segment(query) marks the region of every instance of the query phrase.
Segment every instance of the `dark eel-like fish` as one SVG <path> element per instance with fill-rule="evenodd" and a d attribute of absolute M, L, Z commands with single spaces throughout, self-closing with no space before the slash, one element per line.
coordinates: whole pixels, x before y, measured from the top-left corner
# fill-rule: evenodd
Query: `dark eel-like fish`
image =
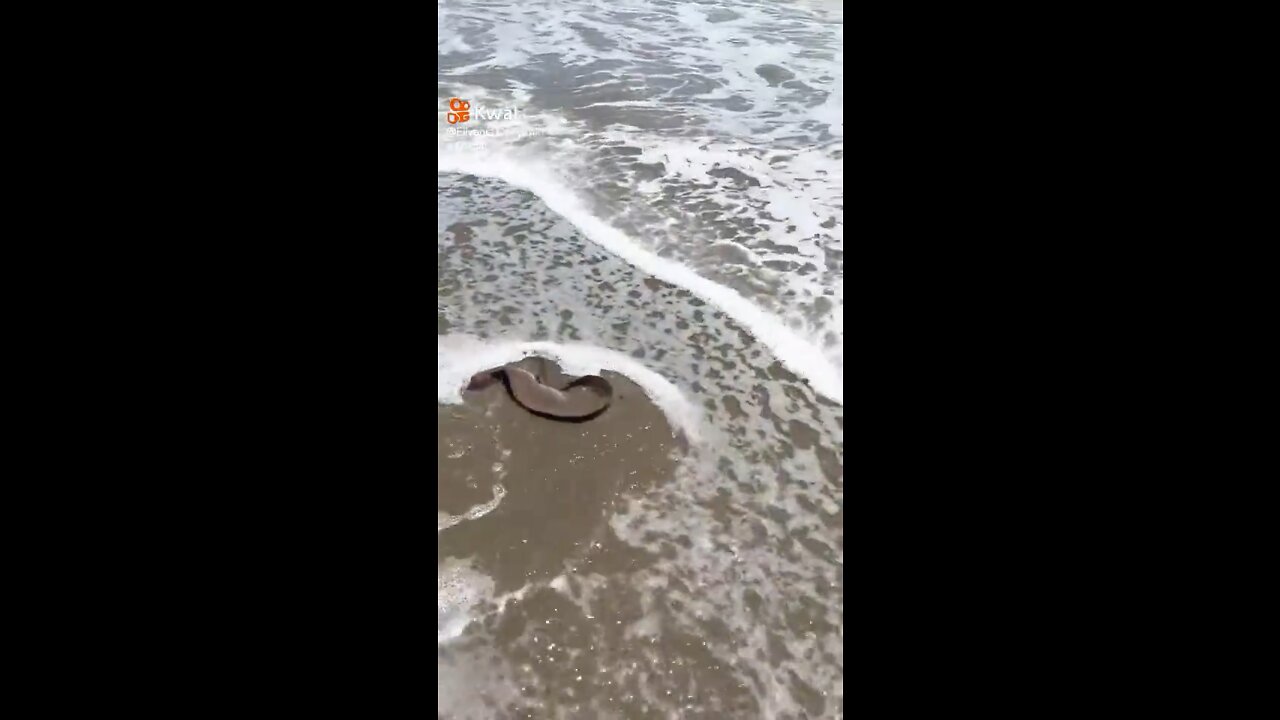
<path fill-rule="evenodd" d="M 607 409 L 612 399 L 612 388 L 609 382 L 602 377 L 591 375 L 576 378 L 563 387 L 558 389 L 544 383 L 530 372 L 513 364 L 476 374 L 470 380 L 467 390 L 478 390 L 501 380 L 516 403 L 535 415 L 560 421 L 581 422 L 597 417 Z"/>

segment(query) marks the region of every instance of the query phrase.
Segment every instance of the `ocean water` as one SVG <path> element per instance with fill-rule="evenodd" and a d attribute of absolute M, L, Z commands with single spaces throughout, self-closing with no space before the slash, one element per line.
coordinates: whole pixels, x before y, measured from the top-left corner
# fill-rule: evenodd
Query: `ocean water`
<path fill-rule="evenodd" d="M 839 717 L 843 715 L 843 3 L 769 1 L 667 2 L 439 0 L 438 5 L 438 412 L 449 428 L 439 439 L 440 467 L 458 468 L 462 483 L 438 511 L 438 717 Z M 614 373 L 656 408 L 633 433 L 620 422 L 568 437 L 518 419 L 474 423 L 459 392 L 469 374 L 529 355 L 553 358 L 567 374 Z M 535 451 L 537 461 L 571 479 L 539 485 L 515 460 Z M 467 102 L 468 120 L 448 123 L 451 98 Z M 583 459 L 572 468 L 549 455 L 559 445 Z"/>

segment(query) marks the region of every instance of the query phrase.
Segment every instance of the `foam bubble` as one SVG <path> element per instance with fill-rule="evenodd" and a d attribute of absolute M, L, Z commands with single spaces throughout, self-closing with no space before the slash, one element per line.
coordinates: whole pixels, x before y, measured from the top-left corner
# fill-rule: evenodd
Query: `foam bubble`
<path fill-rule="evenodd" d="M 458 638 L 473 619 L 471 610 L 493 594 L 494 584 L 490 578 L 472 569 L 469 564 L 454 561 L 440 566 L 437 571 L 438 591 L 438 643 L 444 643 Z"/>
<path fill-rule="evenodd" d="M 497 508 L 506 493 L 505 489 L 500 485 L 493 485 L 493 497 L 490 501 L 474 506 L 465 513 L 456 516 L 438 511 L 438 533 L 444 530 L 455 526 L 463 522 L 478 519 L 488 514 Z"/>

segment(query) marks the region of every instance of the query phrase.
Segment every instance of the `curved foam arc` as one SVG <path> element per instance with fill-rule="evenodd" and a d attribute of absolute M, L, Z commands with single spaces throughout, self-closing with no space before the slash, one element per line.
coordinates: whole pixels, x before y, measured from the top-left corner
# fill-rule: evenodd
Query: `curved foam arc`
<path fill-rule="evenodd" d="M 497 179 L 530 192 L 540 198 L 549 208 L 580 230 L 586 238 L 654 277 L 684 289 L 722 310 L 763 343 L 786 368 L 807 380 L 817 392 L 843 405 L 843 379 L 839 370 L 827 359 L 822 350 L 787 327 L 779 318 L 764 311 L 735 291 L 701 277 L 686 266 L 659 256 L 641 247 L 622 232 L 590 213 L 574 193 L 554 179 L 556 175 L 550 168 L 493 154 L 446 152 L 439 153 L 438 171 L 467 174 Z"/>
<path fill-rule="evenodd" d="M 466 513 L 456 516 L 438 512 L 438 533 L 466 521 L 478 519 L 488 514 L 497 508 L 506 493 L 505 489 L 500 485 L 493 485 L 493 500 L 471 507 Z"/>
<path fill-rule="evenodd" d="M 649 398 L 661 409 L 673 426 L 683 431 L 688 439 L 695 442 L 700 438 L 701 413 L 671 382 L 633 357 L 610 349 L 597 346 L 536 341 L 486 340 L 463 334 L 438 335 L 438 402 L 448 404 L 462 403 L 461 390 L 475 373 L 510 363 L 535 354 L 549 357 L 557 362 L 565 373 L 572 375 L 596 374 L 603 370 L 609 370 L 625 376 L 641 387 Z"/>

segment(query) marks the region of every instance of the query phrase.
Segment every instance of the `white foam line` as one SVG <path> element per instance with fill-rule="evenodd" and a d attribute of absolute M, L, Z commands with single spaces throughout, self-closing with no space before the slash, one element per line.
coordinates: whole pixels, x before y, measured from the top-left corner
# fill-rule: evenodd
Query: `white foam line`
<path fill-rule="evenodd" d="M 657 107 L 658 103 L 651 100 L 620 100 L 618 101 L 596 102 L 576 108 L 580 110 L 595 107 Z"/>
<path fill-rule="evenodd" d="M 763 310 L 733 290 L 703 278 L 682 264 L 659 256 L 642 247 L 621 232 L 589 212 L 575 193 L 555 179 L 557 175 L 552 169 L 533 162 L 490 153 L 446 151 L 440 146 L 437 171 L 461 173 L 498 179 L 535 194 L 552 210 L 576 227 L 591 241 L 654 277 L 684 289 L 722 310 L 769 348 L 773 355 L 789 370 L 806 379 L 817 392 L 843 405 L 843 379 L 839 370 L 828 361 L 820 348 L 796 334 L 777 317 Z"/>

